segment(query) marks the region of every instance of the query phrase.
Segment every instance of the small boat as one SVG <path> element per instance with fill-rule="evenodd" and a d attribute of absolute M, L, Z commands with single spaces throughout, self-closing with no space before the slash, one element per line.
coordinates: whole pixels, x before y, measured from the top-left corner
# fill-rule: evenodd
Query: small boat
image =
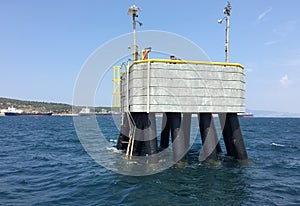
<path fill-rule="evenodd" d="M 31 112 L 24 112 L 23 110 L 17 109 L 13 107 L 8 107 L 8 109 L 4 111 L 5 116 L 51 116 L 52 114 L 52 112 L 39 112 L 35 111 Z"/>

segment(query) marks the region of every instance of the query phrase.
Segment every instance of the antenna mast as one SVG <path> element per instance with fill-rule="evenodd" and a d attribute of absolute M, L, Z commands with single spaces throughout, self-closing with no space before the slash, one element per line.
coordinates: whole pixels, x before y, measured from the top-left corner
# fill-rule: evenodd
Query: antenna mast
<path fill-rule="evenodd" d="M 224 14 L 227 15 L 223 18 L 218 20 L 218 23 L 222 23 L 225 18 L 226 20 L 226 31 L 225 48 L 225 62 L 228 63 L 229 44 L 229 38 L 230 22 L 230 14 L 232 7 L 229 1 L 228 0 L 227 5 L 224 9 Z"/>
<path fill-rule="evenodd" d="M 138 7 L 134 5 L 132 6 L 128 9 L 128 15 L 131 15 L 132 16 L 133 24 L 133 45 L 134 49 L 133 53 L 134 61 L 138 60 L 138 54 L 136 42 L 136 23 L 139 23 L 140 26 L 142 26 L 142 22 L 137 21 L 136 18 L 138 17 L 137 13 L 139 13 L 137 12 L 142 10 Z"/>

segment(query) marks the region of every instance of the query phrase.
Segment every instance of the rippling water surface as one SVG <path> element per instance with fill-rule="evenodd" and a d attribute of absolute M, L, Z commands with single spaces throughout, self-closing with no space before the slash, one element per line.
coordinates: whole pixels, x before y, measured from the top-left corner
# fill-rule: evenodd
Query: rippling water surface
<path fill-rule="evenodd" d="M 86 153 L 75 132 L 73 121 L 72 117 L 0 117 L 0 205 L 300 205 L 300 119 L 287 119 L 265 118 L 241 119 L 240 121 L 249 157 L 249 164 L 240 164 L 222 154 L 220 165 L 212 166 L 198 163 L 199 150 L 201 146 L 199 136 L 188 155 L 189 166 L 183 167 L 172 167 L 160 173 L 154 175 L 139 177 L 126 176 L 114 173 L 99 165 Z M 111 147 L 108 152 L 112 151 L 119 132 L 110 117 L 98 117 L 97 119 Z M 221 140 L 223 151 L 226 151 L 222 140 Z"/>

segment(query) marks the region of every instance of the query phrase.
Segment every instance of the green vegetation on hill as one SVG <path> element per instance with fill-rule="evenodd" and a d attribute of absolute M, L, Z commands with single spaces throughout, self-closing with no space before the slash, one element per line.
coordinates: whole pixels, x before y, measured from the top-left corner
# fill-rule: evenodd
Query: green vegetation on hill
<path fill-rule="evenodd" d="M 72 105 L 60 103 L 39 102 L 37 101 L 29 101 L 19 100 L 7 98 L 1 98 L 0 96 L 0 109 L 6 109 L 9 107 L 13 107 L 17 109 L 22 109 L 20 110 L 31 112 L 31 111 L 46 112 L 52 111 L 53 113 L 60 114 L 66 113 L 67 114 L 71 114 L 72 112 Z M 101 112 L 102 110 L 103 109 L 107 111 L 111 111 L 111 108 L 107 107 L 95 107 L 95 112 Z M 73 113 L 77 113 L 85 106 L 74 106 L 73 109 L 74 109 Z"/>

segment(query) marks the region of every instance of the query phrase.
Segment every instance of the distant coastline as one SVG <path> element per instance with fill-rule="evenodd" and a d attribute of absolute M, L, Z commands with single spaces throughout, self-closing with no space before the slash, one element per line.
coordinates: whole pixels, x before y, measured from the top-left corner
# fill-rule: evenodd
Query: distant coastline
<path fill-rule="evenodd" d="M 20 109 L 26 112 L 30 112 L 34 111 L 41 112 L 53 112 L 53 116 L 78 116 L 79 112 L 87 106 L 73 106 L 69 104 L 59 103 L 42 102 L 36 101 L 30 101 L 22 100 L 7 98 L 0 97 L 0 110 L 3 110 L 9 107 L 15 107 L 16 109 Z M 247 109 L 245 113 L 251 113 L 257 118 L 263 117 L 268 118 L 268 117 L 289 118 L 300 118 L 300 114 L 296 113 L 283 112 L 271 111 L 257 110 L 253 110 Z M 113 114 L 111 107 L 104 107 L 100 106 L 98 107 L 93 107 L 93 112 L 100 114 Z M 4 114 L 0 112 L 0 116 L 4 116 Z"/>

